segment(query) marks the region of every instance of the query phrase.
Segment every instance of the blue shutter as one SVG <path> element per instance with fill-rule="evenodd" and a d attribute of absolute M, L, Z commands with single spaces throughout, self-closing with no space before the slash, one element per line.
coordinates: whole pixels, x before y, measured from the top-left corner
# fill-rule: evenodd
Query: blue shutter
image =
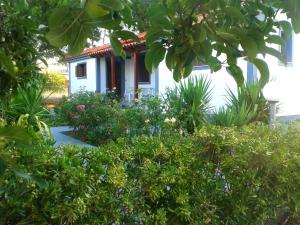
<path fill-rule="evenodd" d="M 99 93 L 100 93 L 101 89 L 100 91 L 100 57 L 96 57 L 96 92 Z"/>
<path fill-rule="evenodd" d="M 281 35 L 285 42 L 285 46 L 282 48 L 281 52 L 284 56 L 287 62 L 288 63 L 292 63 L 293 61 L 293 37 L 292 35 L 288 36 L 286 36 L 282 31 Z"/>
<path fill-rule="evenodd" d="M 257 79 L 257 69 L 254 64 L 253 64 L 249 62 L 247 62 L 247 81 L 256 81 Z"/>

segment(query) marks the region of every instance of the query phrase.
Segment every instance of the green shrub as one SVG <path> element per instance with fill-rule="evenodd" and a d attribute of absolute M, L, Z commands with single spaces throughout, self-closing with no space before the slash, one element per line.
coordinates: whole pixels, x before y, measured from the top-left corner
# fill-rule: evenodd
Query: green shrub
<path fill-rule="evenodd" d="M 165 127 L 163 123 L 166 116 L 162 113 L 163 111 L 161 101 L 158 97 L 154 97 L 142 99 L 127 107 L 121 107 L 121 103 L 111 96 L 112 94 L 108 95 L 86 92 L 80 92 L 66 99 L 65 99 L 59 110 L 58 115 L 66 120 L 70 126 L 73 126 L 77 134 L 84 140 L 96 145 L 109 142 L 121 137 L 133 137 L 137 135 L 155 135 L 160 134 L 162 129 Z"/>
<path fill-rule="evenodd" d="M 227 90 L 227 102 L 226 107 L 221 108 L 215 111 L 214 115 L 212 116 L 211 121 L 214 124 L 222 126 L 242 126 L 249 123 L 254 122 L 267 122 L 269 117 L 269 108 L 268 103 L 264 97 L 262 93 L 262 88 L 259 82 L 248 81 L 247 83 L 237 89 L 237 95 L 231 89 Z"/>
<path fill-rule="evenodd" d="M 167 109 L 168 114 L 177 119 L 180 128 L 186 130 L 190 133 L 194 133 L 195 129 L 200 127 L 206 122 L 207 118 L 207 114 L 210 108 L 210 103 L 212 96 L 211 81 L 203 77 L 198 78 L 197 77 L 193 78 L 189 78 L 186 82 L 181 82 L 174 90 L 170 90 L 166 93 L 165 102 Z"/>
<path fill-rule="evenodd" d="M 20 179 L 10 170 L 6 170 L 0 178 L 0 224 L 143 224 L 172 224 L 251 225 L 262 224 L 269 219 L 276 217 L 276 213 L 285 210 L 291 217 L 299 211 L 300 203 L 299 191 L 300 187 L 300 156 L 299 151 L 300 141 L 299 130 L 273 131 L 264 126 L 248 126 L 241 129 L 231 128 L 204 127 L 193 135 L 183 137 L 176 133 L 165 135 L 148 137 L 144 136 L 136 137 L 130 143 L 125 139 L 120 139 L 116 142 L 96 149 L 81 149 L 71 146 L 54 149 L 49 146 L 35 146 L 31 149 L 13 148 L 1 149 L 1 153 L 14 159 L 24 173 L 35 176 L 37 180 L 43 180 L 43 183 L 28 179 Z"/>

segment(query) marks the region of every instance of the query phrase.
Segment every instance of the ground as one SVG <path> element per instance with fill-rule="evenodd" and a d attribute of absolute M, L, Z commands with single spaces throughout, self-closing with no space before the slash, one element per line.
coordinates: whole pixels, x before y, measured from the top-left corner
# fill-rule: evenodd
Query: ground
<path fill-rule="evenodd" d="M 88 148 L 94 147 L 94 146 L 87 144 L 79 140 L 69 136 L 65 135 L 64 132 L 72 131 L 72 127 L 66 126 L 62 126 L 58 127 L 52 127 L 50 128 L 53 138 L 55 141 L 56 142 L 54 146 L 57 147 L 63 144 L 70 144 L 77 145 L 81 147 L 90 147 Z"/>

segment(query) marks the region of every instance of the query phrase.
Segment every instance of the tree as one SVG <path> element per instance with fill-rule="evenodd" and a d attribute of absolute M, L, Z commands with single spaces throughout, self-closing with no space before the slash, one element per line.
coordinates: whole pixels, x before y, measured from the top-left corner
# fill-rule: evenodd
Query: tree
<path fill-rule="evenodd" d="M 165 57 L 168 68 L 173 71 L 175 81 L 177 81 L 191 73 L 194 62 L 206 64 L 214 71 L 218 71 L 224 66 L 235 79 L 238 84 L 243 84 L 243 72 L 237 64 L 237 59 L 241 58 L 256 65 L 261 74 L 261 85 L 265 84 L 269 78 L 269 72 L 267 64 L 258 55 L 272 55 L 284 62 L 284 58 L 278 50 L 271 48 L 269 44 L 285 45 L 283 39 L 276 33 L 276 29 L 282 30 L 287 34 L 291 34 L 293 28 L 296 33 L 300 33 L 300 0 L 249 0 L 245 1 L 235 0 L 151 0 L 144 1 L 140 0 L 129 1 L 125 0 L 91 0 L 81 1 L 64 1 L 52 14 L 49 18 L 50 31 L 47 36 L 51 44 L 58 47 L 68 46 L 70 53 L 77 54 L 82 50 L 91 31 L 97 27 L 105 28 L 111 31 L 110 39 L 115 55 L 125 56 L 119 39 L 129 39 L 138 40 L 132 31 L 147 31 L 146 42 L 148 50 L 146 57 L 146 65 L 149 71 L 153 70 Z M 279 13 L 287 15 L 287 20 L 276 20 Z M 227 56 L 225 61 L 219 60 L 222 55 Z"/>
<path fill-rule="evenodd" d="M 58 72 L 52 72 L 48 71 L 43 74 L 43 81 L 45 90 L 48 94 L 48 98 L 49 97 L 54 93 L 61 93 L 65 91 L 66 89 L 66 79 L 65 75 Z"/>
<path fill-rule="evenodd" d="M 30 3 L 25 0 L 17 0 L 13 1 L 9 0 L 2 0 L 0 6 L 0 97 L 11 95 L 11 91 L 15 91 L 18 85 L 19 84 L 23 84 L 38 76 L 40 71 L 37 65 L 37 61 L 40 60 L 46 63 L 44 58 L 59 54 L 61 52 L 55 47 L 51 47 L 45 36 L 47 29 L 47 17 L 50 15 L 46 12 L 52 8 L 57 7 L 56 3 L 59 0 L 39 0 L 41 1 L 31 0 Z"/>

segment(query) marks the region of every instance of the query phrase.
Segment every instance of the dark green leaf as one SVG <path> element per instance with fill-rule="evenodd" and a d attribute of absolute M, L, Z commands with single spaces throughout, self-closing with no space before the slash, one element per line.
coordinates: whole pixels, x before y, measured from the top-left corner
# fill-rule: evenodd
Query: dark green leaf
<path fill-rule="evenodd" d="M 88 15 L 92 18 L 97 18 L 102 17 L 107 14 L 109 13 L 109 11 L 103 8 L 100 4 L 101 1 L 97 0 L 86 0 L 85 9 Z"/>
<path fill-rule="evenodd" d="M 248 36 L 246 36 L 241 39 L 241 44 L 243 48 L 246 51 L 247 55 L 251 58 L 255 58 L 257 54 L 258 51 L 258 47 L 255 41 L 255 40 Z"/>
<path fill-rule="evenodd" d="M 138 35 L 137 37 L 133 32 L 124 30 L 120 31 L 116 31 L 114 32 L 114 36 L 117 37 L 121 38 L 122 40 L 126 40 L 130 39 L 136 42 L 140 42 L 139 41 Z"/>
<path fill-rule="evenodd" d="M 290 23 L 291 22 L 285 21 L 279 21 L 279 24 L 282 29 L 283 30 L 285 35 L 288 36 L 290 36 L 291 35 L 293 30 L 292 31 L 292 27 Z"/>
<path fill-rule="evenodd" d="M 283 54 L 277 50 L 273 48 L 269 47 L 265 47 L 263 51 L 263 53 L 265 53 L 273 56 L 280 60 L 282 63 L 286 64 L 286 60 Z"/>
<path fill-rule="evenodd" d="M 0 68 L 8 72 L 8 74 L 14 77 L 16 74 L 14 67 L 14 65 L 12 61 L 4 52 L 0 51 Z"/>
<path fill-rule="evenodd" d="M 243 73 L 240 67 L 236 65 L 228 65 L 230 66 L 226 68 L 227 72 L 234 78 L 238 85 L 238 86 L 242 86 L 244 83 L 244 78 Z"/>
<path fill-rule="evenodd" d="M 269 70 L 268 66 L 265 61 L 264 61 L 260 59 L 257 58 L 251 61 L 255 66 L 256 66 L 260 73 L 260 82 L 263 87 L 269 80 Z"/>
<path fill-rule="evenodd" d="M 166 51 L 166 50 L 161 43 L 157 42 L 154 42 L 149 48 L 149 49 L 146 54 L 145 60 L 145 64 L 148 71 L 151 72 L 153 71 L 153 69 L 157 68 L 160 62 L 164 59 Z"/>
<path fill-rule="evenodd" d="M 285 42 L 284 41 L 280 36 L 276 35 L 270 35 L 266 40 L 266 42 L 271 43 L 277 44 L 283 46 L 285 45 Z"/>
<path fill-rule="evenodd" d="M 114 11 L 119 11 L 123 9 L 124 7 L 125 6 L 123 1 L 119 0 L 101 0 L 99 4 L 105 7 Z"/>
<path fill-rule="evenodd" d="M 125 53 L 124 51 L 121 43 L 118 39 L 118 38 L 113 35 L 110 36 L 110 41 L 112 49 L 115 55 L 125 57 Z"/>

